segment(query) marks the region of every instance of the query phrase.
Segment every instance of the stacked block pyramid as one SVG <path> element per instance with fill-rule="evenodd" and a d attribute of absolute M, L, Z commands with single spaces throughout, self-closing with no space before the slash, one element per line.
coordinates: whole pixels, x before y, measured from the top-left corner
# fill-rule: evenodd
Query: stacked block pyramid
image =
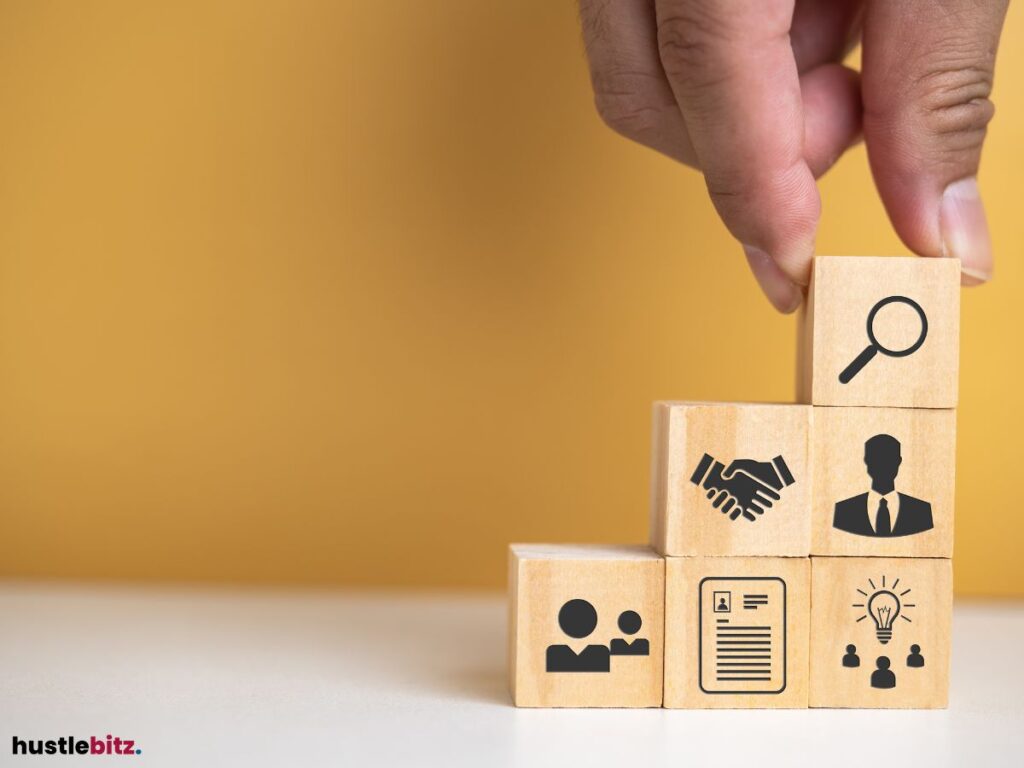
<path fill-rule="evenodd" d="M 799 319 L 798 392 L 796 404 L 661 402 L 654 404 L 650 546 L 512 544 L 509 559 L 509 676 L 514 704 L 527 707 L 812 708 L 944 708 L 948 700 L 952 590 L 953 519 L 959 336 L 959 264 L 956 260 L 892 257 L 828 257 L 815 259 L 807 303 Z"/>

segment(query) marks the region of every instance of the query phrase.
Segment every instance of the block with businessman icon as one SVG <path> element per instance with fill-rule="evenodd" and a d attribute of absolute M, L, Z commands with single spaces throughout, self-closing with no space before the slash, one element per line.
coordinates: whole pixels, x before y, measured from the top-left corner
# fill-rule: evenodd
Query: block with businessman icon
<path fill-rule="evenodd" d="M 815 258 L 806 306 L 801 313 L 798 358 L 798 398 L 801 402 L 833 406 L 883 406 L 913 408 L 953 408 L 957 405 L 959 353 L 959 304 L 960 266 L 956 259 L 905 257 L 841 257 Z"/>
<path fill-rule="evenodd" d="M 652 545 L 662 554 L 673 556 L 717 555 L 808 556 L 810 548 L 810 507 L 812 480 L 810 472 L 809 448 L 812 408 L 798 405 L 679 402 L 659 402 L 654 407 L 651 531 Z"/>
<path fill-rule="evenodd" d="M 646 546 L 511 544 L 509 551 L 509 665 L 510 687 L 515 705 L 523 707 L 660 707 L 662 702 L 663 667 L 664 560 Z"/>
<path fill-rule="evenodd" d="M 814 473 L 812 515 L 812 555 L 898 557 L 951 557 L 953 549 L 956 422 L 956 411 L 943 409 L 863 408 L 815 408 L 812 431 L 812 462 L 819 470 Z"/>

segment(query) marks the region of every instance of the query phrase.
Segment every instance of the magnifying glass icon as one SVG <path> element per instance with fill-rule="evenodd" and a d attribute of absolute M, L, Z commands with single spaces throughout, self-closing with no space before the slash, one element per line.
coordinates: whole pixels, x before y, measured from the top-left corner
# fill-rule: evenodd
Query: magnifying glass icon
<path fill-rule="evenodd" d="M 919 349 L 925 341 L 928 330 L 928 324 L 925 312 L 917 302 L 905 296 L 890 296 L 877 302 L 871 310 L 867 318 L 866 327 L 869 344 L 839 375 L 839 381 L 844 384 L 848 383 L 874 358 L 877 353 L 892 357 L 907 357 Z M 879 343 L 874 332 L 874 321 L 879 311 L 886 306 L 895 303 L 904 304 L 915 310 L 920 319 L 921 329 L 916 341 L 910 346 L 904 349 L 893 349 L 886 347 Z"/>

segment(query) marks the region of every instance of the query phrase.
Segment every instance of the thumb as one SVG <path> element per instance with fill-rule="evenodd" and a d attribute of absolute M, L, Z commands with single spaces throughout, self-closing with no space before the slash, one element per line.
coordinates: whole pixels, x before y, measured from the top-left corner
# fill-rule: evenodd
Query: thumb
<path fill-rule="evenodd" d="M 864 22 L 863 67 L 864 136 L 875 181 L 894 228 L 910 250 L 925 256 L 946 256 L 960 259 L 964 285 L 980 284 L 991 278 L 993 261 L 987 222 L 976 179 L 982 146 L 994 109 L 990 100 L 996 51 L 1008 0 L 899 0 L 869 0 Z"/>

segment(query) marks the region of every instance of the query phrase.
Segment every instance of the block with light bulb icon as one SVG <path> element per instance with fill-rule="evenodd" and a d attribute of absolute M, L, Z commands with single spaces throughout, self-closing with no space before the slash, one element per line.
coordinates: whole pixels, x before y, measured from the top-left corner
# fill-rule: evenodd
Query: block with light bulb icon
<path fill-rule="evenodd" d="M 950 559 L 924 558 L 887 558 L 819 557 L 811 559 L 810 706 L 826 708 L 945 708 L 948 703 L 951 619 L 952 615 L 952 567 Z"/>

